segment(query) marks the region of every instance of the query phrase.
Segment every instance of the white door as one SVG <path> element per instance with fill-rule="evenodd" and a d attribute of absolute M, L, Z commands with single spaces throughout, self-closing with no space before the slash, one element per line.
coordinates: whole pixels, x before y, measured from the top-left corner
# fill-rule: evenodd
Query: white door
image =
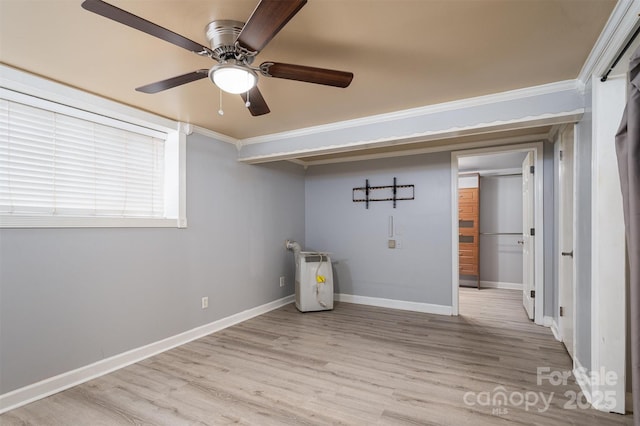
<path fill-rule="evenodd" d="M 533 152 L 529 152 L 525 158 L 522 165 L 523 201 L 523 239 L 521 240 L 523 243 L 523 304 L 530 320 L 534 318 L 534 268 L 534 250 L 535 238 L 531 232 L 534 227 L 534 181 L 531 169 L 534 164 L 534 157 Z"/>
<path fill-rule="evenodd" d="M 560 182 L 559 207 L 560 227 L 559 232 L 559 247 L 561 254 L 559 261 L 559 329 L 564 345 L 573 359 L 574 353 L 574 285 L 573 242 L 574 206 L 573 175 L 574 135 L 572 125 L 564 131 L 560 143 L 559 178 Z"/>

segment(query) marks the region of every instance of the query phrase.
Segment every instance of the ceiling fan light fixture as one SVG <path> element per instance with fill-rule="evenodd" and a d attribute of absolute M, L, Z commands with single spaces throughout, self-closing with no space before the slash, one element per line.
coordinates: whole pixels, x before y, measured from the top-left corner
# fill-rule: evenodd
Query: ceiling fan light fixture
<path fill-rule="evenodd" d="M 230 62 L 226 62 L 215 66 L 209 71 L 209 78 L 222 90 L 229 93 L 236 94 L 246 93 L 256 85 L 258 78 L 256 73 L 251 69 L 241 64 Z"/>

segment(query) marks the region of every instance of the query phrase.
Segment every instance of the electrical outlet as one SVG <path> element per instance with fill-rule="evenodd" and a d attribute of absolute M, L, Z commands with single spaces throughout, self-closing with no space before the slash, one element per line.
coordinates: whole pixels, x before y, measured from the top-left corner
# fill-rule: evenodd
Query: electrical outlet
<path fill-rule="evenodd" d="M 285 276 L 281 276 L 279 280 L 279 285 L 280 287 L 284 287 L 285 285 Z"/>
<path fill-rule="evenodd" d="M 390 239 L 388 241 L 388 248 L 391 249 L 395 249 L 396 247 L 396 240 Z"/>
<path fill-rule="evenodd" d="M 204 309 L 208 308 L 208 297 L 202 297 L 201 304 L 202 302 L 202 309 Z"/>

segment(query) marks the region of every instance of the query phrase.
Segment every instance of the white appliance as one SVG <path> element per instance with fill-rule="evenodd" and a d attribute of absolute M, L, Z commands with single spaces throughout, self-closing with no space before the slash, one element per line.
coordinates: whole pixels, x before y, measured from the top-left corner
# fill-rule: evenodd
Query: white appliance
<path fill-rule="evenodd" d="M 333 277 L 331 261 L 328 253 L 322 252 L 316 252 L 302 251 L 300 245 L 294 241 L 287 240 L 285 243 L 286 248 L 294 252 L 296 268 L 295 281 L 296 308 L 302 312 L 329 310 L 333 310 L 333 301 L 334 297 L 333 284 Z"/>

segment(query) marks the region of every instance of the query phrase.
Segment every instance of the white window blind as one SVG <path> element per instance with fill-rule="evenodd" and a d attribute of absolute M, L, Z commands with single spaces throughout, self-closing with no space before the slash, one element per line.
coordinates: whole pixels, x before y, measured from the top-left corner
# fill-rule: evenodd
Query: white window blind
<path fill-rule="evenodd" d="M 164 214 L 164 140 L 129 130 L 125 130 L 0 98 L 0 215 L 96 217 L 133 217 L 162 218 Z"/>

